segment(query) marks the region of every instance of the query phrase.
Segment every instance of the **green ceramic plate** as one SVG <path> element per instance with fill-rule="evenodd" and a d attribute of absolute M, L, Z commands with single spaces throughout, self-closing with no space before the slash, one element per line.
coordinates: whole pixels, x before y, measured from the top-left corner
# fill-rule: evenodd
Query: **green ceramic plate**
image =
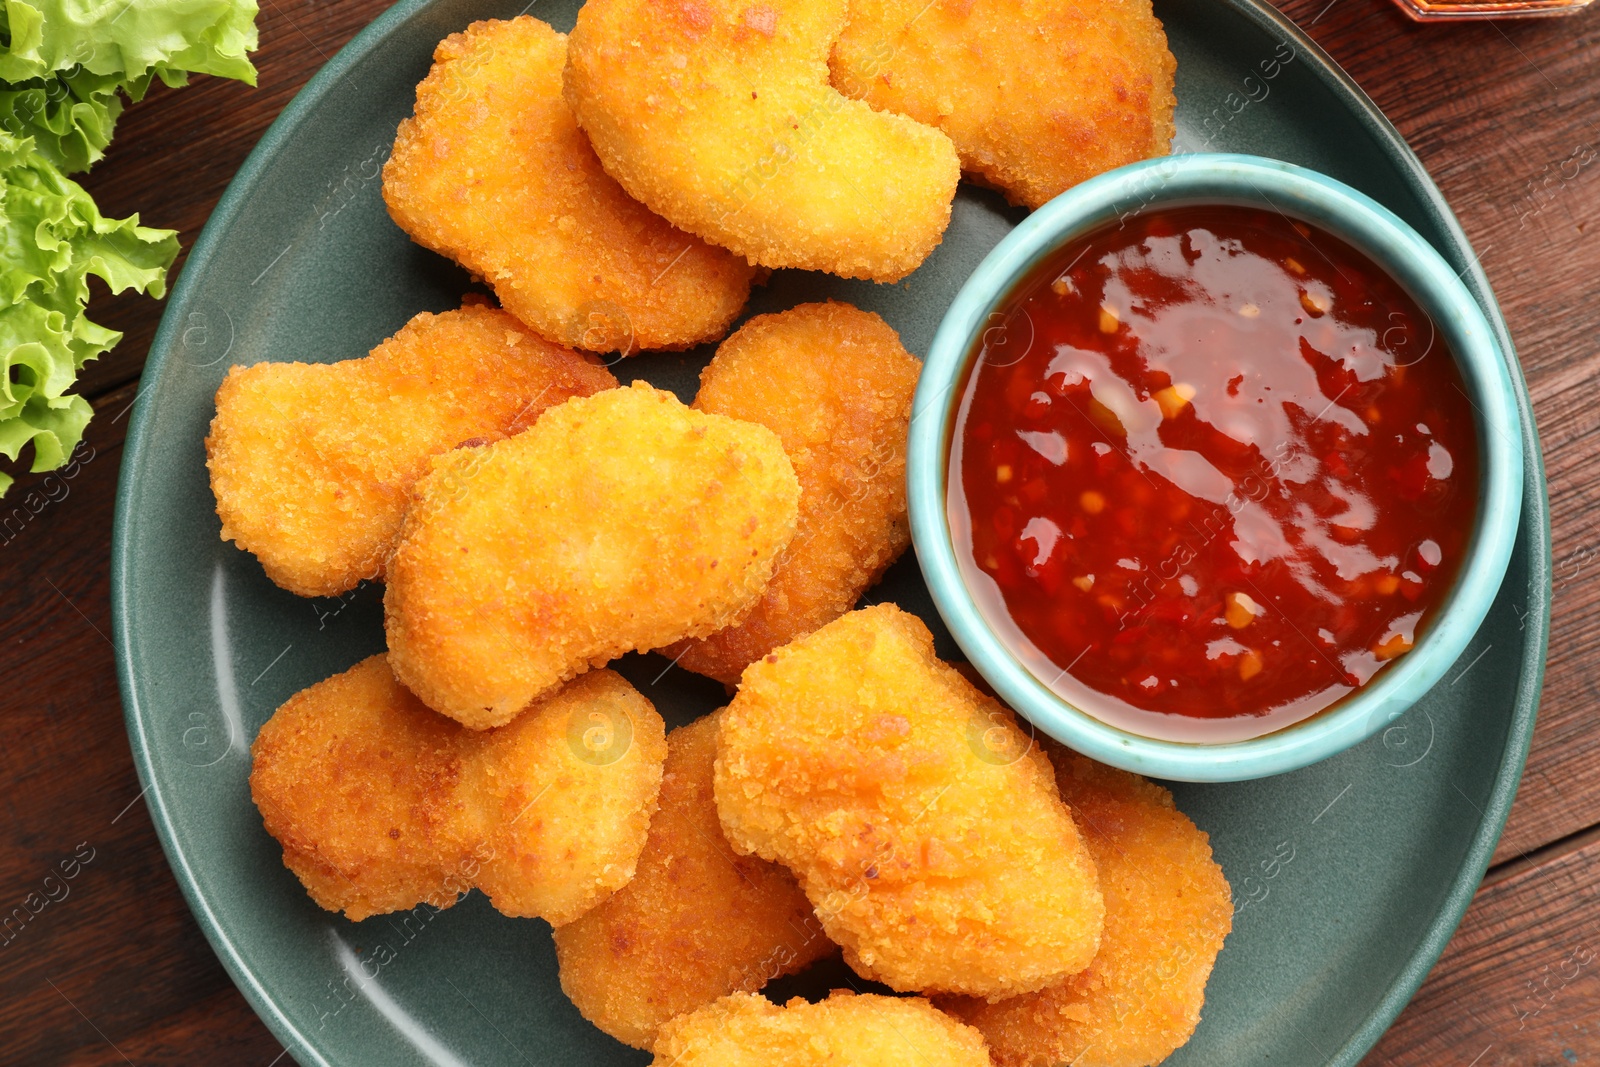
<path fill-rule="evenodd" d="M 541 921 L 503 919 L 476 894 L 446 912 L 348 922 L 315 908 L 282 863 L 247 795 L 248 743 L 284 698 L 382 648 L 380 589 L 365 587 L 339 600 L 301 600 L 272 586 L 253 559 L 220 540 L 202 452 L 216 388 L 229 365 L 269 360 L 335 360 L 361 355 L 418 311 L 453 307 L 470 283 L 458 270 L 410 243 L 384 214 L 376 175 L 438 40 L 477 18 L 518 14 L 523 1 L 413 0 L 396 5 L 328 64 L 275 123 L 237 177 L 192 252 L 149 360 L 124 459 L 113 546 L 114 614 L 128 733 L 160 838 L 202 928 L 245 995 L 301 1064 L 636 1064 L 648 1059 L 587 1025 L 559 991 L 549 931 Z M 1487 863 L 1518 783 L 1538 700 L 1549 617 L 1548 514 L 1539 452 L 1525 393 L 1520 396 L 1528 467 L 1520 542 L 1494 610 L 1455 670 L 1410 713 L 1361 747 L 1292 775 L 1229 786 L 1176 786 L 1179 804 L 1208 832 L 1240 905 L 1236 924 L 1211 981 L 1203 1025 L 1172 1065 L 1354 1064 L 1406 1003 L 1455 928 Z M 1403 141 L 1355 85 L 1266 3 L 1247 0 L 1157 0 L 1177 57 L 1180 143 L 1272 156 L 1321 170 L 1365 191 L 1421 230 L 1462 274 L 1512 350 L 1483 274 L 1449 209 Z M 908 282 L 888 287 L 783 271 L 751 302 L 754 313 L 833 295 L 882 313 L 920 355 L 962 279 L 1020 216 L 991 195 L 963 189 L 945 242 Z M 649 656 L 631 656 L 620 667 L 676 723 L 715 708 L 722 690 Z M 636 357 L 617 369 L 690 395 L 708 352 Z M 919 611 L 955 655 L 909 557 L 870 595 Z M 569 29 L 577 3 L 546 0 L 537 13 Z M 810 978 L 812 987 L 848 981 L 838 973 Z"/>

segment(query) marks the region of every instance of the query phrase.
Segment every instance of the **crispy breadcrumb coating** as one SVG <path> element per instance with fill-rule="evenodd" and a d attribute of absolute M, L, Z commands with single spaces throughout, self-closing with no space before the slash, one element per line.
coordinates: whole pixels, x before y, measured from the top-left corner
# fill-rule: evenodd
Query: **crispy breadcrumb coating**
<path fill-rule="evenodd" d="M 901 998 L 836 990 L 825 1000 L 813 1004 L 796 997 L 781 1007 L 755 994 L 734 994 L 671 1021 L 662 1030 L 653 1064 L 657 1067 L 942 1067 L 990 1067 L 982 1036 L 918 998 Z"/>
<path fill-rule="evenodd" d="M 659 806 L 632 881 L 582 918 L 556 931 L 555 941 L 562 987 L 586 1019 L 622 1042 L 648 1051 L 663 1023 L 735 991 L 753 992 L 773 978 L 796 972 L 836 949 L 817 926 L 809 903 L 790 873 L 781 866 L 734 853 L 724 837 L 711 794 L 718 716 L 708 716 L 670 733 Z"/>
<path fill-rule="evenodd" d="M 847 96 L 939 128 L 953 139 L 965 170 L 1018 203 L 1035 208 L 1076 183 L 1115 167 L 1168 153 L 1174 133 L 1174 60 L 1149 0 L 931 0 L 849 0 L 849 21 L 831 56 L 832 83 Z"/>
<path fill-rule="evenodd" d="M 844 98 L 828 84 L 827 54 L 846 23 L 846 0 L 587 0 L 569 40 L 566 96 L 606 170 L 632 195 L 675 224 L 766 267 L 795 267 L 893 282 L 913 271 L 942 239 L 959 177 L 959 162 L 949 138 L 932 127 Z"/>
<path fill-rule="evenodd" d="M 398 678 L 431 707 L 477 730 L 502 724 L 562 682 L 631 650 L 661 647 L 690 636 L 704 636 L 734 622 L 759 599 L 795 529 L 799 486 L 777 436 L 764 427 L 689 409 L 668 393 L 636 381 L 633 386 L 567 402 L 546 412 L 529 431 L 485 447 L 458 449 L 435 460 L 432 472 L 419 481 L 388 569 L 385 609 L 390 662 Z"/>
<path fill-rule="evenodd" d="M 996 998 L 1039 989 L 1087 966 L 1098 947 L 1104 909 L 1092 860 L 1057 789 L 1049 762 L 1017 727 L 1010 713 L 934 657 L 931 634 L 919 619 L 887 604 L 851 613 L 749 666 L 720 726 L 714 795 L 725 832 L 735 848 L 783 863 L 796 873 L 826 930 L 855 970 L 901 991 L 941 991 Z"/>
<path fill-rule="evenodd" d="M 436 50 L 434 67 L 418 88 L 415 117 L 402 122 L 383 176 L 383 196 L 396 223 L 418 242 L 457 261 L 490 284 L 506 308 L 551 341 L 601 352 L 684 347 L 722 336 L 749 296 L 754 270 L 742 259 L 678 230 L 627 195 L 603 170 L 561 95 L 567 38 L 529 15 L 509 21 L 483 21 L 445 39 Z"/>
<path fill-rule="evenodd" d="M 1199 1022 L 1206 981 L 1232 923 L 1231 893 L 1223 873 L 1212 857 L 1207 835 L 1174 807 L 1170 792 L 1159 785 L 1051 745 L 1049 749 L 1063 798 L 1072 808 L 1097 865 L 1106 905 L 1105 931 L 1098 954 L 1086 970 L 1041 991 L 993 1003 L 967 998 L 947 998 L 939 1005 L 985 1032 L 998 1067 L 1046 1067 L 1065 1062 L 1081 1067 L 1147 1067 L 1162 1061 L 1190 1038 Z"/>
<path fill-rule="evenodd" d="M 251 793 L 269 833 L 284 847 L 284 860 L 319 905 L 355 920 L 424 903 L 443 909 L 475 885 L 506 915 L 544 918 L 555 926 L 574 920 L 631 879 L 655 807 L 666 751 L 664 723 L 650 703 L 613 671 L 593 671 L 531 708 L 513 724 L 487 733 L 468 730 L 426 708 L 396 681 L 382 654 L 292 696 L 261 729 L 252 748 Z"/>
<path fill-rule="evenodd" d="M 503 311 L 477 304 L 439 314 L 421 313 L 364 357 L 330 364 L 264 363 L 230 369 L 219 391 L 205 448 L 224 538 L 255 554 L 273 582 L 302 596 L 330 596 L 382 575 L 384 559 L 397 535 L 413 483 L 428 469 L 429 458 L 471 438 L 489 442 L 526 428 L 549 406 L 616 386 L 616 379 L 593 359 L 546 342 Z"/>
<path fill-rule="evenodd" d="M 904 456 L 911 404 L 921 364 L 902 347 L 897 333 L 877 315 L 833 301 L 802 305 L 782 313 L 754 317 L 724 342 L 702 374 L 695 408 L 766 425 L 780 436 L 801 485 L 798 528 L 757 608 L 734 627 L 662 650 L 680 666 L 734 685 L 747 664 L 845 613 L 908 546 Z"/>

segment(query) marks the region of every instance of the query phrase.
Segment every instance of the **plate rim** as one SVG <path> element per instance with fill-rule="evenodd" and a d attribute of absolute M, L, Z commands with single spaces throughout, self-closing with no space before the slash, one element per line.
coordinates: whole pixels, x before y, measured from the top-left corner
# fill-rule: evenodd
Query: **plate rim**
<path fill-rule="evenodd" d="M 1266 0 L 1214 0 L 1269 32 L 1285 35 L 1304 52 L 1315 77 L 1334 93 L 1351 100 L 1353 118 L 1387 148 L 1404 173 L 1411 191 L 1432 213 L 1453 246 L 1439 251 L 1469 260 L 1462 278 L 1483 308 L 1505 355 L 1523 425 L 1525 474 L 1523 522 L 1529 535 L 1530 635 L 1518 677 L 1505 746 L 1487 802 L 1461 866 L 1423 938 L 1364 1023 L 1330 1057 L 1327 1067 L 1354 1067 L 1391 1026 L 1437 962 L 1471 904 L 1505 826 L 1528 757 L 1547 661 L 1551 603 L 1550 516 L 1542 450 L 1521 363 L 1484 270 L 1446 199 L 1402 135 L 1363 90 L 1314 40 Z M 133 407 L 119 472 L 113 521 L 110 575 L 114 655 L 131 752 L 158 838 L 187 905 L 227 973 L 275 1038 L 301 1063 L 334 1067 L 282 1010 L 243 960 L 239 950 L 198 887 L 185 847 L 180 843 L 167 799 L 154 777 L 153 755 L 134 673 L 129 642 L 131 562 L 126 548 L 136 506 L 127 478 L 140 465 L 153 437 L 152 402 L 141 390 Z M 433 5 L 437 0 L 400 0 L 374 19 L 322 66 L 273 121 L 233 177 L 188 254 L 140 375 L 160 375 L 181 331 L 182 313 L 222 238 L 265 175 L 281 144 L 298 131 L 331 88 L 411 19 Z"/>

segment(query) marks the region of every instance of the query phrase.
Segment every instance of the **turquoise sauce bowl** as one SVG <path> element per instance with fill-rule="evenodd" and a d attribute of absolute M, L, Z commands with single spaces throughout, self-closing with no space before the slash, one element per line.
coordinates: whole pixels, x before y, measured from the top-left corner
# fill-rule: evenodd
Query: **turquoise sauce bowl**
<path fill-rule="evenodd" d="M 1045 733 L 1082 754 L 1137 773 L 1181 781 L 1240 781 L 1293 771 L 1347 749 L 1387 726 L 1441 680 L 1483 622 L 1506 572 L 1520 518 L 1524 457 L 1514 389 L 1505 356 L 1488 321 L 1458 276 L 1427 241 L 1388 209 L 1347 185 L 1312 170 L 1261 157 L 1225 154 L 1188 154 L 1141 162 L 1095 177 L 1053 199 L 1027 218 L 984 259 L 949 307 L 933 340 L 914 399 L 908 450 L 908 486 L 911 529 L 920 564 L 938 610 L 962 649 L 1003 701 Z M 1385 667 L 1371 682 L 1306 720 L 1253 739 L 1212 743 L 1157 740 L 1111 726 L 1068 702 L 1035 676 L 992 627 L 961 574 L 947 513 L 948 462 L 956 408 L 989 318 L 1041 262 L 1070 241 L 1134 213 L 1191 204 L 1232 204 L 1270 209 L 1326 229 L 1363 253 L 1400 283 L 1426 313 L 1454 356 L 1475 412 L 1480 478 L 1475 526 L 1455 582 L 1423 629 L 1414 648 Z"/>

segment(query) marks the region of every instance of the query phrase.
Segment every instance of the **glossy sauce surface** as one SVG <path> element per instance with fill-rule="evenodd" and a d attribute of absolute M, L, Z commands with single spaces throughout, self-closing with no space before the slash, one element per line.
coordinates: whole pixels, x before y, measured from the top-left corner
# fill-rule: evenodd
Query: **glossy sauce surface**
<path fill-rule="evenodd" d="M 959 561 L 984 613 L 1041 680 L 1084 711 L 1135 733 L 1181 740 L 1235 740 L 1263 734 L 1309 717 L 1365 683 L 1410 649 L 1452 584 L 1470 537 L 1478 494 L 1474 416 L 1454 361 L 1424 312 L 1384 270 L 1325 231 L 1250 207 L 1194 206 L 1146 213 L 1071 243 L 1026 281 L 991 319 L 958 409 L 951 445 L 949 511 Z"/>

